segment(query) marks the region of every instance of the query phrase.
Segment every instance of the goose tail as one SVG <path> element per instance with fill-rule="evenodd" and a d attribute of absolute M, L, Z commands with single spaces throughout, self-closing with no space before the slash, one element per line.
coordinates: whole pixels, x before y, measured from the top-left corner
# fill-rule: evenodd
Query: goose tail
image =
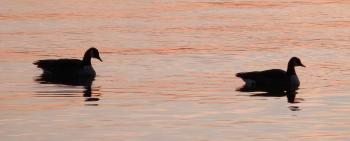
<path fill-rule="evenodd" d="M 247 72 L 239 72 L 241 73 L 236 73 L 236 75 L 235 76 L 240 78 L 244 78 L 249 76 L 253 73 Z"/>

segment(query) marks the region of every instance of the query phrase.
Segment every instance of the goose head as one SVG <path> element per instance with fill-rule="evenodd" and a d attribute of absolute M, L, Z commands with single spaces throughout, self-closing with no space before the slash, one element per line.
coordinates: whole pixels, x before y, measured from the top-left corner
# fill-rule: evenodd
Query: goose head
<path fill-rule="evenodd" d="M 297 57 L 292 57 L 289 62 L 288 65 L 288 66 L 293 67 L 299 66 L 303 67 L 307 67 L 306 66 L 302 64 L 301 60 Z"/>
<path fill-rule="evenodd" d="M 303 65 L 298 57 L 292 57 L 289 61 L 288 63 L 287 74 L 291 76 L 292 75 L 296 75 L 295 68 L 296 67 L 298 66 L 305 67 L 307 66 Z"/>
<path fill-rule="evenodd" d="M 99 52 L 96 48 L 92 47 L 90 48 L 85 52 L 89 54 L 90 58 L 95 58 L 101 61 L 102 63 L 102 59 L 100 57 Z"/>
<path fill-rule="evenodd" d="M 102 63 L 102 59 L 100 57 L 99 52 L 96 48 L 92 47 L 90 48 L 85 52 L 82 63 L 84 66 L 87 65 L 91 65 L 91 58 L 95 58 L 101 61 Z"/>

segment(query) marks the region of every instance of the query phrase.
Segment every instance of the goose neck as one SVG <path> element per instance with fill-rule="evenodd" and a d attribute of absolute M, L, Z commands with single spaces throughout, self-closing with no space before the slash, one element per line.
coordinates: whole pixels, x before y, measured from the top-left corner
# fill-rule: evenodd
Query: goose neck
<path fill-rule="evenodd" d="M 91 65 L 91 57 L 90 53 L 86 52 L 84 55 L 82 63 L 84 65 L 82 66 Z"/>
<path fill-rule="evenodd" d="M 296 74 L 295 69 L 295 68 L 294 64 L 290 62 L 289 64 L 288 62 L 287 74 L 291 76 L 291 75 L 295 75 Z"/>

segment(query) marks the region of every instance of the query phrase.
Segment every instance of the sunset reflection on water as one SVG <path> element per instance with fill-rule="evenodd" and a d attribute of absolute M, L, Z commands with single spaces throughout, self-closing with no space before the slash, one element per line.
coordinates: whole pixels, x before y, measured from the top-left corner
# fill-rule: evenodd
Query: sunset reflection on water
<path fill-rule="evenodd" d="M 0 74 L 0 100 L 0 132 L 1 140 L 92 140 L 165 140 L 169 141 L 190 140 L 349 140 L 350 122 L 349 118 L 350 66 L 349 49 L 350 21 L 349 2 L 333 0 L 285 0 L 216 2 L 194 1 L 160 1 L 156 2 L 136 1 L 96 1 L 90 0 L 78 1 L 4 0 L 0 9 Z M 294 103 L 288 103 L 286 96 L 268 96 L 251 92 L 241 92 L 236 90 L 244 83 L 234 75 L 238 72 L 272 69 L 286 69 L 288 61 L 292 56 L 298 56 L 307 67 L 296 69 L 301 85 Z M 104 63 L 91 62 L 98 75 L 93 80 L 83 81 L 88 83 L 69 83 L 38 79 L 43 72 L 32 64 L 36 59 L 69 58 L 81 59 L 85 50 L 91 47 L 99 48 Z"/>

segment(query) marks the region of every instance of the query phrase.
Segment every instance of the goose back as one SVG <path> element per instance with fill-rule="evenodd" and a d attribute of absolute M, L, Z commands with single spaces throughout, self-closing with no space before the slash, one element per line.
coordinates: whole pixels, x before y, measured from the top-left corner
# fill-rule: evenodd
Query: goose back
<path fill-rule="evenodd" d="M 82 75 L 86 74 L 87 75 L 91 74 L 94 75 L 95 73 L 91 65 L 83 65 L 82 61 L 77 59 L 50 59 L 46 60 L 39 60 L 33 63 L 39 68 L 43 69 L 45 74 L 65 75 Z"/>
<path fill-rule="evenodd" d="M 283 70 L 279 69 L 271 69 L 269 70 L 261 71 L 245 72 L 237 73 L 236 76 L 243 79 L 246 83 L 246 88 L 250 89 L 254 89 L 264 91 L 283 91 L 287 89 L 288 85 L 288 79 L 287 72 Z"/>

